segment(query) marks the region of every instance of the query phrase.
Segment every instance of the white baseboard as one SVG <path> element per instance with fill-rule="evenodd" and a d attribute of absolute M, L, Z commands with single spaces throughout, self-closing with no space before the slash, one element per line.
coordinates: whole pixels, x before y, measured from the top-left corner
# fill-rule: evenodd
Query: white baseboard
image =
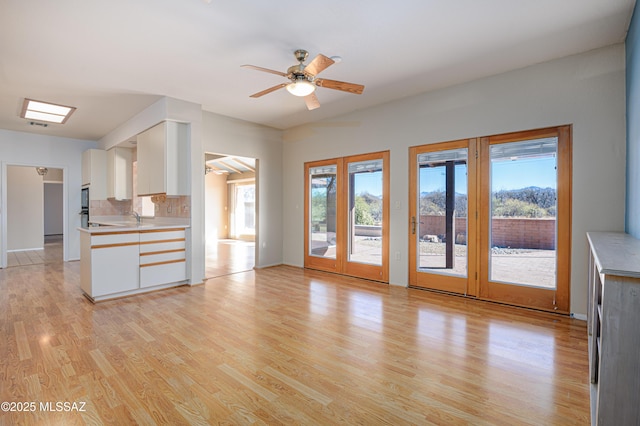
<path fill-rule="evenodd" d="M 280 266 L 284 264 L 282 263 L 276 263 L 272 264 L 260 265 L 261 266 L 256 265 L 255 264 L 254 269 L 260 269 L 269 268 L 277 266 Z"/>
<path fill-rule="evenodd" d="M 586 314 L 572 313 L 571 312 L 571 317 L 572 317 L 579 320 L 586 321 L 587 321 L 587 316 Z"/>
<path fill-rule="evenodd" d="M 31 248 L 21 249 L 7 250 L 7 253 L 19 252 L 32 251 L 44 250 L 44 247 L 40 247 L 38 248 Z"/>

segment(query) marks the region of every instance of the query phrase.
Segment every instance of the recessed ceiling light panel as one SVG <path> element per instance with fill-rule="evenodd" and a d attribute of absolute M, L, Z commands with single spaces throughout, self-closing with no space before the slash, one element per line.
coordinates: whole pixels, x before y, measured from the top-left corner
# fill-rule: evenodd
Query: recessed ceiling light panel
<path fill-rule="evenodd" d="M 31 120 L 36 120 L 60 124 L 64 124 L 70 116 L 76 109 L 75 107 L 64 106 L 25 98 L 21 112 L 21 117 Z"/>

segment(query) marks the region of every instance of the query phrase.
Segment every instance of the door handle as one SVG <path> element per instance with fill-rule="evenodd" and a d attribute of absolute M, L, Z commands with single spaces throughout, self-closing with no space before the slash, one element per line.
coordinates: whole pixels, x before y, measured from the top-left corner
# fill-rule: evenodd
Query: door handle
<path fill-rule="evenodd" d="M 416 232 L 416 217 L 414 216 L 412 216 L 411 220 L 412 230 L 412 234 L 415 234 Z"/>

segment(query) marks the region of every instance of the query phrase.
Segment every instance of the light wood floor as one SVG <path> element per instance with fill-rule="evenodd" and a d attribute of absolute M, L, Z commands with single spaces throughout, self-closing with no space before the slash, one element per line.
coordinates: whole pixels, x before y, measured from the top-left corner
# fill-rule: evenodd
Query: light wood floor
<path fill-rule="evenodd" d="M 86 403 L 84 412 L 55 412 L 45 411 L 0 413 L 0 424 L 172 424 L 291 424 L 314 425 L 356 424 L 367 425 L 443 424 L 554 425 L 589 424 L 589 409 L 586 326 L 583 321 L 458 297 L 391 286 L 285 266 L 252 271 L 209 280 L 202 286 L 180 288 L 93 305 L 79 293 L 79 262 L 59 263 L 0 269 L 0 328 L 3 340 L 0 349 L 0 401 Z"/>
<path fill-rule="evenodd" d="M 205 268 L 205 277 L 208 278 L 218 277 L 230 274 L 252 270 L 255 264 L 255 243 L 246 241 L 230 239 L 222 239 L 208 243 L 206 247 Z"/>

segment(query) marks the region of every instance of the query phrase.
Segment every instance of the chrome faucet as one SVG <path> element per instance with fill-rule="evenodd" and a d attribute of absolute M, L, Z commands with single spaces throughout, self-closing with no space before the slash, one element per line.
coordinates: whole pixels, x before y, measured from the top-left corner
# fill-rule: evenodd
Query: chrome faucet
<path fill-rule="evenodd" d="M 133 216 L 136 218 L 137 225 L 140 225 L 141 221 L 141 217 L 140 216 L 136 211 L 132 211 L 131 214 Z"/>

